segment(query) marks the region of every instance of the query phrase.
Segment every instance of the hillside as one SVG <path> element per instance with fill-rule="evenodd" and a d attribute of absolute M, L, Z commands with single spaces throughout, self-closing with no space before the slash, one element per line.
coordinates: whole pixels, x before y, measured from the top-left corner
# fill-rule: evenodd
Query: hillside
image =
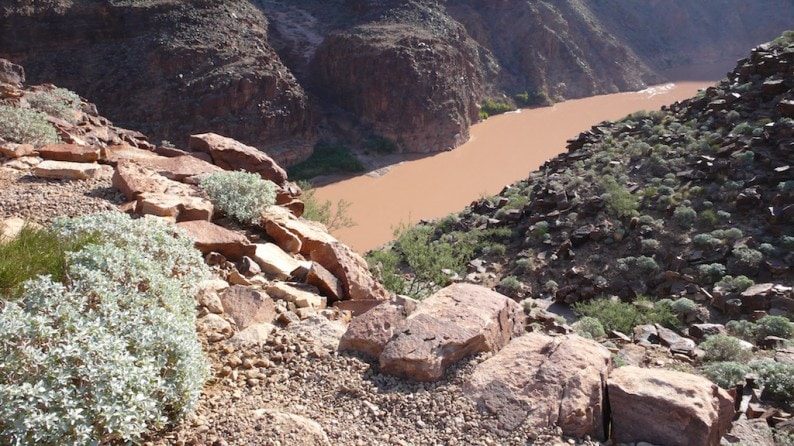
<path fill-rule="evenodd" d="M 784 0 L 753 2 L 726 0 L 716 3 L 671 2 L 503 1 L 457 0 L 448 2 L 364 0 L 306 1 L 253 0 L 181 2 L 169 1 L 63 1 L 0 7 L 0 56 L 26 66 L 31 83 L 53 82 L 93 99 L 115 123 L 146 132 L 156 141 L 167 140 L 182 146 L 190 133 L 214 130 L 265 150 L 286 167 L 309 157 L 318 138 L 364 149 L 428 153 L 453 148 L 465 141 L 485 99 L 498 105 L 523 106 L 597 94 L 636 89 L 664 80 L 667 69 L 740 57 L 745 48 L 778 35 L 794 18 L 794 5 Z"/>

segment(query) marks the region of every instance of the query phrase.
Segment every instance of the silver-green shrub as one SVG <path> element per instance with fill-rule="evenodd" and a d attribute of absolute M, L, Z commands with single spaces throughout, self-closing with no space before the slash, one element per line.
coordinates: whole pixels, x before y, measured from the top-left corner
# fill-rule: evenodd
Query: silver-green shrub
<path fill-rule="evenodd" d="M 57 134 L 54 127 L 47 120 L 46 115 L 36 110 L 25 108 L 13 107 L 4 105 L 0 105 L 0 137 L 10 142 L 25 144 L 31 144 L 38 147 L 48 144 L 57 143 L 61 141 Z"/>
<path fill-rule="evenodd" d="M 275 183 L 262 179 L 258 174 L 239 171 L 237 172 L 222 172 L 208 175 L 202 178 L 200 186 L 224 213 L 244 223 L 252 223 L 256 221 L 264 210 L 275 202 Z"/>
<path fill-rule="evenodd" d="M 76 111 L 80 106 L 81 102 L 80 98 L 76 93 L 64 88 L 55 88 L 51 90 L 44 90 L 36 91 L 27 95 L 26 98 L 31 107 L 42 112 L 66 121 L 72 123 L 76 123 Z"/>
<path fill-rule="evenodd" d="M 5 302 L 0 317 L 0 443 L 17 445 L 36 444 L 88 444 L 117 440 L 132 441 L 147 431 L 184 418 L 197 401 L 208 371 L 195 330 L 195 306 L 193 298 L 201 281 L 208 277 L 208 271 L 192 242 L 184 233 L 155 220 L 133 220 L 121 213 L 106 213 L 55 222 L 55 229 L 61 238 L 90 234 L 94 241 L 78 252 L 67 254 L 68 281 L 64 284 L 54 282 L 47 276 L 28 282 L 21 298 L 15 302 Z"/>
<path fill-rule="evenodd" d="M 721 362 L 713 362 L 708 364 L 703 367 L 703 372 L 705 376 L 722 388 L 728 389 L 744 381 L 746 375 L 751 371 L 748 365 L 730 361 L 723 361 Z"/>
<path fill-rule="evenodd" d="M 599 320 L 593 317 L 584 316 L 572 325 L 572 327 L 576 333 L 583 337 L 590 339 L 597 339 L 606 336 L 605 329 Z"/>

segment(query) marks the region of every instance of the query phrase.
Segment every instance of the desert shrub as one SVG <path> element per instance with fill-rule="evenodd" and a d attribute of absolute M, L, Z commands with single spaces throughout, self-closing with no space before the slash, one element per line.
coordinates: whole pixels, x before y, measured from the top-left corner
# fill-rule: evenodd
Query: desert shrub
<path fill-rule="evenodd" d="M 702 224 L 708 227 L 712 227 L 718 223 L 719 219 L 716 212 L 712 209 L 704 209 L 700 214 L 699 219 Z M 705 201 L 704 204 L 705 206 Z"/>
<path fill-rule="evenodd" d="M 602 324 L 598 319 L 591 317 L 583 317 L 573 324 L 572 327 L 576 333 L 583 337 L 590 339 L 596 339 L 604 337 L 606 333 Z"/>
<path fill-rule="evenodd" d="M 726 291 L 731 292 L 741 292 L 754 285 L 754 281 L 743 275 L 741 275 L 734 277 L 729 275 L 725 275 L 719 282 L 715 283 L 714 287 L 719 287 Z"/>
<path fill-rule="evenodd" d="M 6 303 L 0 314 L 0 355 L 0 442 L 7 444 L 94 444 L 118 441 L 132 442 L 144 432 L 183 419 L 196 403 L 208 371 L 195 330 L 195 296 L 200 282 L 208 277 L 208 271 L 191 240 L 177 229 L 153 220 L 133 220 L 121 213 L 107 213 L 56 222 L 54 232 L 64 239 L 90 238 L 92 242 L 67 255 L 67 281 L 60 284 L 47 275 L 28 281 L 20 300 Z"/>
<path fill-rule="evenodd" d="M 678 206 L 674 211 L 674 218 L 680 227 L 684 229 L 689 229 L 693 226 L 695 221 L 697 217 L 697 212 L 692 208 L 688 206 Z"/>
<path fill-rule="evenodd" d="M 653 239 L 643 239 L 641 242 L 641 251 L 645 254 L 651 254 L 655 253 L 658 249 L 660 245 L 660 241 Z"/>
<path fill-rule="evenodd" d="M 709 336 L 699 345 L 705 352 L 704 361 L 729 361 L 745 363 L 752 358 L 752 351 L 744 347 L 739 339 L 729 336 L 717 334 Z"/>
<path fill-rule="evenodd" d="M 75 123 L 76 119 L 75 112 L 80 107 L 81 101 L 79 96 L 70 90 L 63 88 L 57 88 L 50 90 L 43 90 L 30 93 L 26 97 L 31 107 L 49 115 L 53 116 L 71 123 Z"/>
<path fill-rule="evenodd" d="M 786 318 L 782 316 L 765 316 L 756 322 L 756 334 L 759 341 L 769 336 L 773 336 L 788 339 L 794 337 L 794 325 Z"/>
<path fill-rule="evenodd" d="M 700 280 L 705 283 L 713 283 L 718 281 L 722 279 L 726 272 L 726 267 L 719 263 L 713 263 L 707 264 L 698 265 L 697 269 Z"/>
<path fill-rule="evenodd" d="M 510 104 L 486 99 L 481 105 L 480 115 L 482 119 L 486 119 L 487 117 L 505 113 L 514 109 Z"/>
<path fill-rule="evenodd" d="M 738 135 L 748 135 L 752 133 L 753 127 L 750 123 L 746 122 L 742 122 L 744 123 L 737 124 L 733 129 L 731 133 Z M 738 153 L 740 152 L 735 152 Z"/>
<path fill-rule="evenodd" d="M 760 251 L 744 246 L 740 246 L 732 251 L 731 266 L 742 271 L 757 269 L 763 259 L 763 255 Z"/>
<path fill-rule="evenodd" d="M 573 308 L 575 314 L 579 317 L 591 317 L 597 319 L 606 331 L 616 330 L 625 333 L 631 333 L 635 326 L 643 324 L 656 323 L 669 327 L 675 327 L 678 323 L 677 319 L 668 305 L 655 304 L 646 298 L 640 297 L 633 303 L 624 302 L 619 300 L 605 299 L 596 299 L 575 304 Z"/>
<path fill-rule="evenodd" d="M 717 247 L 723 242 L 719 239 L 710 234 L 702 233 L 704 234 L 698 234 L 692 237 L 692 241 L 696 247 L 703 249 L 713 249 Z"/>
<path fill-rule="evenodd" d="M 722 388 L 728 389 L 744 381 L 746 375 L 751 371 L 749 365 L 728 361 L 726 362 L 714 362 L 707 364 L 703 367 L 703 374 L 709 379 Z"/>
<path fill-rule="evenodd" d="M 629 192 L 622 186 L 611 176 L 602 177 L 601 187 L 605 190 L 601 197 L 611 214 L 621 218 L 633 216 L 636 212 L 639 206 L 637 198 Z"/>
<path fill-rule="evenodd" d="M 23 290 L 22 286 L 25 282 L 41 275 L 50 275 L 54 281 L 63 281 L 66 276 L 66 252 L 75 251 L 90 241 L 90 237 L 78 237 L 74 239 L 62 239 L 51 231 L 26 225 L 14 240 L 0 241 L 0 297 L 15 299 Z"/>
<path fill-rule="evenodd" d="M 61 142 L 54 128 L 47 120 L 46 115 L 36 110 L 0 105 L 0 137 L 10 142 L 29 144 L 39 147 L 48 144 Z"/>
<path fill-rule="evenodd" d="M 790 405 L 794 399 L 794 364 L 783 363 L 770 360 L 757 360 L 750 363 L 751 370 L 759 375 L 761 383 L 764 387 L 762 394 L 762 398 L 766 398 L 783 402 Z"/>
<path fill-rule="evenodd" d="M 739 121 L 741 118 L 741 116 L 738 111 L 734 110 L 730 110 L 726 116 L 726 120 L 731 123 L 735 123 Z"/>
<path fill-rule="evenodd" d="M 693 311 L 697 308 L 697 304 L 689 298 L 683 297 L 673 301 L 670 305 L 672 310 L 677 313 L 682 314 L 689 313 Z"/>
<path fill-rule="evenodd" d="M 507 249 L 505 245 L 500 243 L 495 243 L 487 247 L 482 251 L 489 255 L 496 256 L 500 257 L 505 255 Z"/>
<path fill-rule="evenodd" d="M 521 258 L 517 260 L 516 259 L 515 265 L 517 268 L 525 272 L 531 271 L 534 267 L 534 263 L 532 259 L 530 258 Z"/>
<path fill-rule="evenodd" d="M 631 256 L 618 259 L 617 262 L 617 269 L 622 272 L 637 277 L 647 277 L 655 275 L 659 271 L 659 267 L 655 260 L 651 257 L 645 256 L 641 256 L 635 257 Z"/>
<path fill-rule="evenodd" d="M 258 174 L 240 171 L 236 172 L 220 172 L 204 176 L 201 180 L 200 186 L 209 196 L 222 212 L 244 223 L 252 223 L 256 221 L 264 210 L 275 202 L 275 184 L 270 181 L 262 179 Z"/>
<path fill-rule="evenodd" d="M 514 293 L 521 288 L 522 284 L 518 278 L 514 276 L 507 276 L 500 280 L 498 287 L 510 293 Z"/>
<path fill-rule="evenodd" d="M 725 325 L 726 329 L 730 335 L 734 336 L 749 342 L 755 342 L 757 335 L 757 327 L 755 323 L 745 320 L 730 320 Z"/>
<path fill-rule="evenodd" d="M 329 200 L 320 201 L 315 194 L 315 189 L 307 181 L 299 181 L 298 184 L 302 191 L 300 198 L 304 203 L 304 209 L 302 217 L 306 219 L 319 222 L 325 225 L 329 231 L 355 226 L 356 224 L 348 214 L 348 210 L 351 203 L 341 198 L 335 205 Z"/>

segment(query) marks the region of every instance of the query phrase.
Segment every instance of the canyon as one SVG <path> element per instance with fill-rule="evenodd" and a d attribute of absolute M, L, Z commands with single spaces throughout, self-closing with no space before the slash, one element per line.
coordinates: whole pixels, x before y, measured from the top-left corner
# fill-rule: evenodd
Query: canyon
<path fill-rule="evenodd" d="M 52 82 L 91 98 L 114 123 L 143 131 L 155 141 L 165 140 L 184 147 L 190 134 L 214 131 L 264 150 L 284 167 L 309 158 L 318 139 L 338 142 L 357 148 L 373 140 L 389 140 L 399 152 L 431 153 L 454 148 L 468 140 L 471 125 L 479 119 L 479 105 L 487 99 L 514 106 L 625 91 L 637 90 L 666 81 L 665 70 L 739 56 L 749 47 L 780 34 L 794 19 L 794 5 L 787 1 L 695 3 L 682 0 L 638 2 L 615 0 L 603 2 L 564 1 L 458 0 L 443 2 L 411 0 L 348 0 L 316 1 L 248 0 L 179 2 L 172 0 L 119 1 L 57 0 L 44 3 L 19 3 L 0 7 L 0 56 L 25 66 L 30 83 Z"/>

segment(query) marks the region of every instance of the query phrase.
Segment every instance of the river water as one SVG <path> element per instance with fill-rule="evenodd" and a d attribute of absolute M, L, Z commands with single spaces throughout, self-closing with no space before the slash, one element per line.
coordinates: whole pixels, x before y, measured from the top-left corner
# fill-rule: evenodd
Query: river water
<path fill-rule="evenodd" d="M 492 117 L 472 127 L 470 140 L 455 150 L 401 163 L 381 175 L 362 175 L 317 188 L 317 198 L 334 202 L 342 198 L 350 203 L 348 213 L 357 226 L 336 230 L 333 235 L 361 254 L 392 240 L 394 228 L 403 223 L 414 224 L 423 219 L 433 219 L 461 210 L 477 198 L 496 194 L 506 185 L 525 178 L 547 160 L 566 150 L 566 140 L 604 120 L 615 120 L 637 110 L 655 110 L 663 105 L 694 96 L 698 90 L 708 87 L 713 82 L 699 80 L 678 82 L 655 86 L 639 92 L 620 93 L 567 101 L 548 107 L 529 109 Z"/>

